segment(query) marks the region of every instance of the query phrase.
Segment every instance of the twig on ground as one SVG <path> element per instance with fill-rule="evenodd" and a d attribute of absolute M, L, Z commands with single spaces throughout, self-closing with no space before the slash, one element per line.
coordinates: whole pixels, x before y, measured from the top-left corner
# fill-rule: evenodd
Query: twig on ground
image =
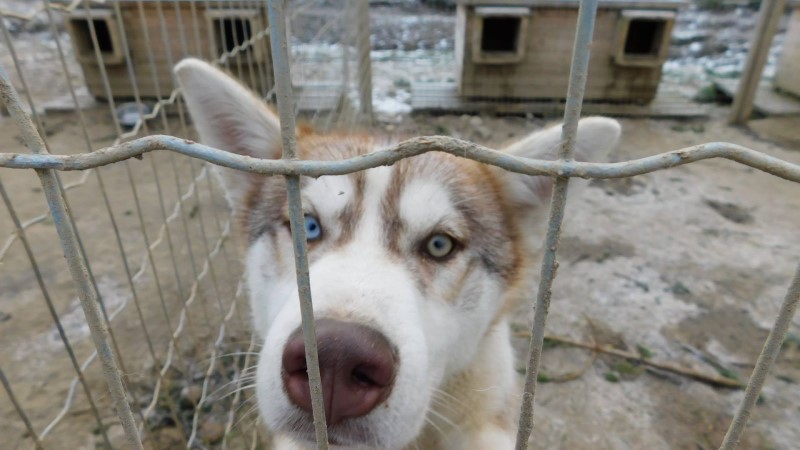
<path fill-rule="evenodd" d="M 546 335 L 545 339 L 565 345 L 586 349 L 591 351 L 595 354 L 600 353 L 608 354 L 632 360 L 651 367 L 689 377 L 696 380 L 718 386 L 730 388 L 742 389 L 746 386 L 740 381 L 714 374 L 705 373 L 666 362 L 660 362 L 645 358 L 640 354 L 591 343 L 582 342 L 563 337 L 550 335 Z M 530 338 L 530 332 L 526 331 L 515 332 L 513 336 Z M 559 381 L 567 381 L 560 378 Z M 593 362 L 595 358 L 594 356 L 591 361 Z M 582 375 L 583 371 L 578 374 Z"/>
<path fill-rule="evenodd" d="M 548 382 L 561 383 L 575 380 L 581 377 L 592 367 L 598 356 L 598 352 L 593 350 L 591 353 L 591 357 L 587 360 L 583 367 L 576 371 L 567 373 L 557 376 L 548 377 Z M 592 329 L 592 346 L 597 347 L 595 336 L 595 330 L 593 326 Z M 545 339 L 549 339 L 547 336 Z"/>

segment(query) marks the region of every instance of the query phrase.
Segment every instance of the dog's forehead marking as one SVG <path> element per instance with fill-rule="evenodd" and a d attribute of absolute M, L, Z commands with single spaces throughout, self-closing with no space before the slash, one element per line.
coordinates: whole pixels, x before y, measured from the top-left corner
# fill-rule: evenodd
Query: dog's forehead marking
<path fill-rule="evenodd" d="M 380 242 L 383 225 L 381 206 L 384 198 L 389 187 L 394 168 L 381 166 L 365 172 L 365 183 L 363 197 L 362 217 L 359 218 L 359 225 L 357 229 L 363 238 L 376 242 Z"/>
<path fill-rule="evenodd" d="M 317 179 L 310 179 L 304 189 L 304 196 L 312 202 L 316 213 L 322 217 L 330 219 L 334 217 L 350 203 L 352 202 L 355 194 L 354 189 L 355 188 L 353 178 L 349 176 L 324 176 Z"/>
<path fill-rule="evenodd" d="M 418 178 L 407 181 L 406 186 L 401 194 L 397 213 L 404 222 L 415 229 L 429 230 L 433 228 L 445 218 L 457 214 L 448 191 L 443 185 L 434 180 Z"/>

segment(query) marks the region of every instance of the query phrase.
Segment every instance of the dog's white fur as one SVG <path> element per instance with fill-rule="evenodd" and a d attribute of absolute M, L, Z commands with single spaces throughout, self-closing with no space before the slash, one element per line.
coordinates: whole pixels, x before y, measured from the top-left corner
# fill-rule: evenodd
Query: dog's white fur
<path fill-rule="evenodd" d="M 519 297 L 530 297 L 537 244 L 542 236 L 529 230 L 543 220 L 552 187 L 551 178 L 520 176 L 440 153 L 431 153 L 355 175 L 303 179 L 302 194 L 305 211 L 320 219 L 324 238 L 310 245 L 310 271 L 315 317 L 360 322 L 381 331 L 396 348 L 401 363 L 389 399 L 366 415 L 329 428 L 334 449 L 513 449 L 519 393 L 506 317 Z M 275 445 L 280 450 L 312 448 L 313 430 L 310 415 L 293 405 L 286 396 L 281 379 L 281 356 L 289 335 L 301 325 L 290 235 L 287 226 L 283 177 L 260 177 L 220 169 L 226 192 L 248 238 L 246 269 L 255 330 L 263 341 L 256 382 L 261 418 L 276 436 Z M 176 69 L 183 93 L 203 143 L 256 158 L 279 158 L 281 153 L 280 125 L 275 115 L 255 96 L 223 72 L 197 59 L 183 60 Z M 369 135 L 323 136 L 302 129 L 297 142 L 302 158 L 321 160 L 356 156 L 389 146 L 393 141 Z M 580 122 L 576 147 L 576 159 L 602 161 L 621 135 L 616 120 L 589 117 Z M 560 144 L 560 126 L 534 133 L 507 148 L 508 153 L 526 157 L 553 159 Z M 421 245 L 431 233 L 446 233 L 462 244 L 447 261 L 433 261 L 420 252 Z"/>

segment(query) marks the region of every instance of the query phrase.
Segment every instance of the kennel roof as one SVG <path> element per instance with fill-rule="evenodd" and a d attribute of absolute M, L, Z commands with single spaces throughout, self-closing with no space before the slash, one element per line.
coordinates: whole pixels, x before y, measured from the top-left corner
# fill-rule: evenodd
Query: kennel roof
<path fill-rule="evenodd" d="M 515 6 L 538 7 L 547 7 L 578 8 L 580 0 L 457 0 L 457 4 L 468 6 Z M 688 0 L 599 0 L 598 7 L 606 9 L 676 9 L 687 4 Z"/>

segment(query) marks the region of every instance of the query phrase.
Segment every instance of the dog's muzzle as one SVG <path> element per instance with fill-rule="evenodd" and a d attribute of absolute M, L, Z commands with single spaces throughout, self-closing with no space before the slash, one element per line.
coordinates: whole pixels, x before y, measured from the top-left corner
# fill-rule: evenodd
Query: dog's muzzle
<path fill-rule="evenodd" d="M 329 426 L 366 415 L 390 396 L 399 364 L 396 350 L 382 333 L 365 325 L 331 319 L 316 320 L 316 332 L 326 420 Z M 285 390 L 290 401 L 303 410 L 312 412 L 310 391 L 302 332 L 299 328 L 290 335 L 282 356 L 282 377 Z"/>

